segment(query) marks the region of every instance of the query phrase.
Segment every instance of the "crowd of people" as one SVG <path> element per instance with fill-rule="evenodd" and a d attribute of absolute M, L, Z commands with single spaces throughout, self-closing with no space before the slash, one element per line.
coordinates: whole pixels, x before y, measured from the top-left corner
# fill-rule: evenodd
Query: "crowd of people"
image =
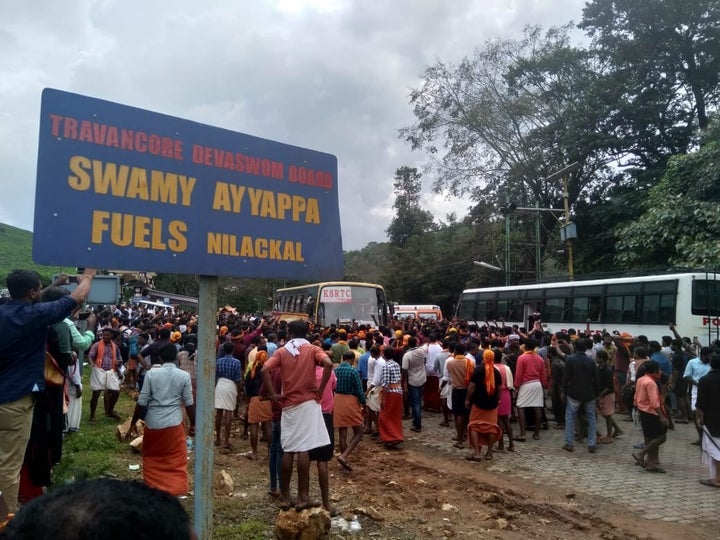
<path fill-rule="evenodd" d="M 349 473 L 354 467 L 353 453 L 366 436 L 392 451 L 403 448 L 405 419 L 414 433 L 423 433 L 426 411 L 442 413 L 442 426 L 453 427 L 454 446 L 468 449 L 468 461 L 491 461 L 498 450 L 514 451 L 517 444 L 539 439 L 551 416 L 556 428 L 565 430 L 564 450 L 572 453 L 583 439 L 590 453 L 624 433 L 615 419 L 623 416 L 641 426 L 644 438 L 630 458 L 647 471 L 661 474 L 659 451 L 674 423 L 694 422 L 709 476 L 702 484 L 720 488 L 720 350 L 680 336 L 673 324 L 660 342 L 619 332 L 599 334 L 573 330 L 549 333 L 537 319 L 526 329 L 495 322 L 477 326 L 461 321 L 400 319 L 380 328 L 353 325 L 319 328 L 300 320 L 288 322 L 223 309 L 218 312 L 215 403 L 215 443 L 221 453 L 233 451 L 233 422 L 242 423 L 242 438 L 250 438 L 249 460 L 265 462 L 257 446 L 262 439 L 267 443 L 268 493 L 278 499 L 282 510 L 321 506 L 335 515 L 329 493 L 328 464 L 332 461 Z M 143 417 L 143 473 L 145 484 L 177 496 L 188 492 L 186 438 L 194 434 L 197 371 L 197 316 L 191 312 L 141 309 L 125 303 L 90 312 L 82 307 L 95 271 L 86 269 L 72 294 L 56 283 L 43 291 L 36 273 L 16 270 L 6 280 L 12 300 L 0 308 L 0 488 L 11 512 L 16 511 L 18 491 L 24 504 L 41 494 L 50 483 L 51 467 L 61 459 L 62 435 L 79 429 L 83 393 L 79 353 L 85 352 L 90 369 L 91 399 L 89 421 L 94 423 L 101 396 L 105 417 L 118 419 L 115 406 L 123 388 L 137 399 L 129 435 L 136 435 L 136 421 Z M 310 466 L 316 461 L 322 501 L 310 498 Z M 293 469 L 297 469 L 297 497 L 289 494 Z"/>

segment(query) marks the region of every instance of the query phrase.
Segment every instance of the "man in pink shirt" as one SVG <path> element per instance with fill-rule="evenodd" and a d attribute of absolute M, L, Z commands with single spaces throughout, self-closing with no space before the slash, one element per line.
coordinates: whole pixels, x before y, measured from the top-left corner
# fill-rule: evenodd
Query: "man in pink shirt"
<path fill-rule="evenodd" d="M 514 382 L 518 392 L 516 402 L 518 413 L 518 419 L 520 434 L 514 439 L 523 443 L 526 439 L 526 425 L 525 408 L 533 409 L 535 417 L 535 428 L 533 439 L 540 439 L 540 430 L 542 422 L 542 410 L 544 406 L 544 389 L 547 385 L 545 363 L 543 359 L 535 350 L 537 343 L 535 339 L 529 337 L 525 342 L 525 352 L 518 357 Z"/>
<path fill-rule="evenodd" d="M 666 433 L 669 422 L 660 400 L 660 393 L 658 382 L 660 375 L 660 368 L 657 362 L 651 360 L 642 364 L 645 374 L 637 379 L 635 391 L 634 405 L 638 411 L 645 441 L 645 448 L 636 454 L 632 454 L 637 464 L 643 467 L 649 472 L 662 473 L 666 471 L 659 467 L 659 448 L 666 440 Z"/>
<path fill-rule="evenodd" d="M 286 510 L 292 506 L 289 491 L 295 456 L 297 453 L 298 469 L 298 494 L 295 507 L 297 511 L 321 505 L 309 499 L 309 450 L 328 445 L 330 441 L 323 417 L 320 401 L 332 373 L 332 363 L 323 350 L 307 341 L 307 323 L 303 321 L 293 321 L 287 325 L 289 341 L 277 350 L 266 363 L 262 372 L 264 385 L 272 402 L 278 402 L 282 405 L 281 428 L 281 444 L 284 452 L 281 471 L 281 509 Z M 280 369 L 282 384 L 282 395 L 276 393 L 272 385 L 271 376 L 276 369 Z M 318 387 L 315 366 L 323 366 L 322 378 Z"/>
<path fill-rule="evenodd" d="M 329 512 L 332 518 L 337 515 L 337 510 L 330 504 L 329 489 L 329 483 L 328 462 L 334 457 L 334 393 L 337 387 L 337 378 L 334 371 L 332 371 L 330 378 L 320 398 L 320 404 L 325 425 L 330 441 L 328 445 L 312 449 L 309 453 L 309 460 L 317 462 L 318 478 L 321 494 L 323 508 Z M 318 386 L 321 384 L 324 373 L 324 366 L 316 365 L 316 378 Z M 326 351 L 328 357 L 332 362 L 330 351 Z"/>

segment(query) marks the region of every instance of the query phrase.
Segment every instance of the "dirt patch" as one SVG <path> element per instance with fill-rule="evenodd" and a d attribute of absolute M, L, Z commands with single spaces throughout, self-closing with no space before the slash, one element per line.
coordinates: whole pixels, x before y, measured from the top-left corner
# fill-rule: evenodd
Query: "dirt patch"
<path fill-rule="evenodd" d="M 471 463 L 434 449 L 410 443 L 402 450 L 387 450 L 367 437 L 351 459 L 354 470 L 348 474 L 335 462 L 330 464 L 331 499 L 343 517 L 350 519 L 356 514 L 363 530 L 352 537 L 390 539 L 484 537 L 501 539 L 512 538 L 600 538 L 604 539 L 663 538 L 707 539 L 708 531 L 705 527 L 645 520 L 602 501 L 549 486 L 537 486 L 487 470 L 487 463 Z M 278 507 L 277 501 L 268 495 L 268 477 L 266 447 L 262 444 L 259 461 L 252 461 L 241 455 L 248 443 L 234 438 L 236 450 L 233 454 L 216 454 L 216 469 L 228 471 L 233 480 L 235 491 L 231 494 L 216 492 L 215 509 L 215 527 L 223 527 L 229 521 L 240 522 L 245 519 L 264 521 L 268 526 L 262 534 L 269 537 Z M 311 493 L 319 499 L 316 471 L 312 466 Z M 333 528 L 332 535 L 345 537 L 351 534 Z"/>

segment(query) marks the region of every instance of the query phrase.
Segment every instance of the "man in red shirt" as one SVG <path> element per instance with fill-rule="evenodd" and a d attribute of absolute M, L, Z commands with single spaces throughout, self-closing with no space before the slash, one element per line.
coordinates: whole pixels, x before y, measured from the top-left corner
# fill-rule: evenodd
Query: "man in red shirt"
<path fill-rule="evenodd" d="M 658 466 L 659 458 L 659 448 L 666 440 L 666 433 L 668 425 L 668 419 L 660 400 L 660 393 L 658 382 L 660 375 L 660 368 L 657 362 L 651 360 L 644 363 L 643 367 L 645 374 L 636 381 L 634 404 L 639 413 L 641 423 L 645 440 L 645 448 L 636 454 L 632 454 L 637 464 L 643 467 L 649 472 L 663 473 L 666 471 Z"/>
<path fill-rule="evenodd" d="M 280 402 L 282 407 L 281 426 L 281 444 L 284 452 L 281 470 L 281 509 L 286 510 L 292 506 L 289 491 L 295 454 L 298 458 L 298 494 L 295 507 L 297 511 L 321 505 L 309 499 L 309 451 L 316 448 L 329 445 L 330 441 L 319 401 L 330 378 L 333 364 L 323 350 L 307 341 L 307 323 L 303 321 L 293 321 L 287 325 L 289 341 L 284 346 L 279 348 L 266 363 L 262 372 L 264 386 L 273 402 Z M 280 368 L 282 383 L 282 395 L 275 392 L 271 379 L 272 372 Z M 318 388 L 315 365 L 323 366 L 322 378 Z"/>
<path fill-rule="evenodd" d="M 517 361 L 514 384 L 518 391 L 516 403 L 518 411 L 518 419 L 520 434 L 514 439 L 523 443 L 526 439 L 526 408 L 532 409 L 534 413 L 535 424 L 533 438 L 537 441 L 540 437 L 540 430 L 542 423 L 542 412 L 544 405 L 544 389 L 547 385 L 545 363 L 543 359 L 535 350 L 537 343 L 535 339 L 529 337 L 525 342 L 525 353 L 519 356 Z"/>

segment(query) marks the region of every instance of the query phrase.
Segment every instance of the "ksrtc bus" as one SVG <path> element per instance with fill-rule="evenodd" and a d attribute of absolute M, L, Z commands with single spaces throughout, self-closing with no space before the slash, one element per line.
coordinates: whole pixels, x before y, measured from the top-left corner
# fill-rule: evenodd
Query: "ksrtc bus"
<path fill-rule="evenodd" d="M 346 282 L 337 281 L 319 283 L 279 289 L 275 292 L 273 306 L 273 316 L 286 321 L 301 319 L 307 320 L 318 326 L 326 327 L 332 324 L 345 325 L 356 323 L 376 327 L 389 324 L 390 310 L 383 287 L 377 284 L 357 282 Z"/>
<path fill-rule="evenodd" d="M 521 327 L 531 328 L 534 321 L 539 317 L 545 329 L 554 332 L 571 328 L 583 331 L 588 324 L 591 331 L 628 332 L 634 335 L 645 335 L 652 340 L 660 340 L 663 335 L 671 335 L 668 325 L 673 322 L 682 336 L 699 337 L 705 345 L 720 337 L 720 274 L 712 272 L 690 272 L 568 282 L 546 283 L 464 290 L 457 305 L 455 314 L 458 319 L 481 325 L 488 321 L 504 321 L 506 325 L 516 324 Z"/>
<path fill-rule="evenodd" d="M 443 320 L 442 312 L 440 307 L 436 305 L 418 304 L 394 304 L 393 309 L 393 313 L 395 317 L 402 320 L 407 318 L 418 319 L 422 319 Z"/>

